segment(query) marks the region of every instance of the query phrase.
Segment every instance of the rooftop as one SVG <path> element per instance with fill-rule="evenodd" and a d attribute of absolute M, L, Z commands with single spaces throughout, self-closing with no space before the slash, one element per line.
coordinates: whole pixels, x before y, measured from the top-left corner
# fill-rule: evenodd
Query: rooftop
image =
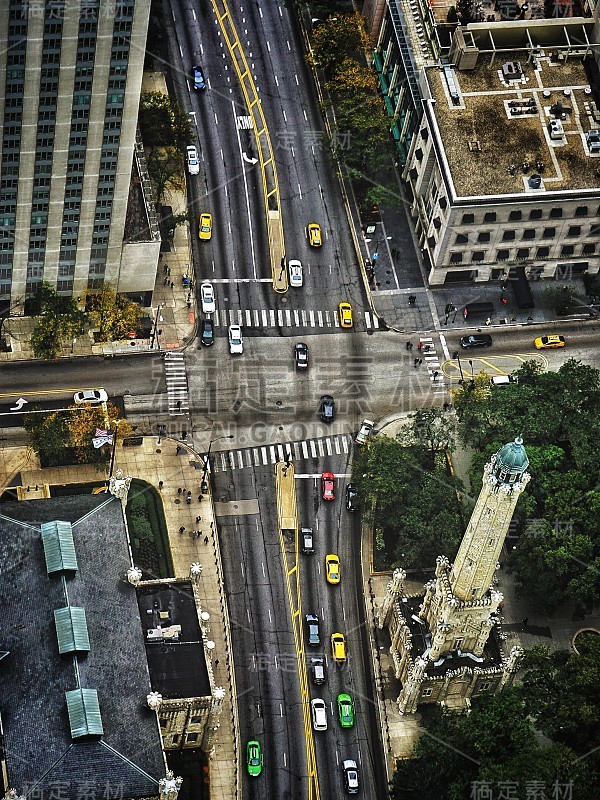
<path fill-rule="evenodd" d="M 19 793 L 34 789 L 43 798 L 60 795 L 65 800 L 81 798 L 82 782 L 93 795 L 95 786 L 104 791 L 108 780 L 122 787 L 124 799 L 157 795 L 157 780 L 164 775 L 164 762 L 155 716 L 146 705 L 150 682 L 135 592 L 124 578 L 130 563 L 120 501 L 113 497 L 84 495 L 0 504 L 0 567 L 3 577 L 3 623 L 0 635 L 0 650 L 9 652 L 0 662 L 0 704 L 10 785 Z M 78 570 L 48 574 L 41 537 L 41 524 L 58 520 L 71 523 Z M 72 738 L 65 693 L 80 688 L 97 690 L 103 736 Z M 68 606 L 84 608 L 91 649 L 86 653 L 59 655 L 54 610 Z"/>
<path fill-rule="evenodd" d="M 427 68 L 426 74 L 432 97 L 436 101 L 431 113 L 435 119 L 455 193 L 459 197 L 490 195 L 528 194 L 532 199 L 549 191 L 596 189 L 600 184 L 600 153 L 589 154 L 585 132 L 600 128 L 600 118 L 581 57 L 556 60 L 552 51 L 540 49 L 531 63 L 527 63 L 527 52 L 520 50 L 497 52 L 495 59 L 480 54 L 474 70 L 450 69 L 450 79 L 442 68 Z M 561 123 L 563 134 L 551 137 L 549 128 L 552 121 Z M 542 185 L 535 189 L 529 181 L 532 175 L 540 175 Z M 505 64 L 516 65 L 513 77 L 502 72 Z M 456 87 L 455 103 L 450 97 L 452 76 Z M 555 105 L 560 101 L 562 109 Z"/>

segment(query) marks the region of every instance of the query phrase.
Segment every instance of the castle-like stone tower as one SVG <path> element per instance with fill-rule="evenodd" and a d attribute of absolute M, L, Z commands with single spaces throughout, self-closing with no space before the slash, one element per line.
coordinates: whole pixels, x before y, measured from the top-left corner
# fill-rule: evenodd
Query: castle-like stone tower
<path fill-rule="evenodd" d="M 518 654 L 514 653 L 508 658 L 494 657 L 488 640 L 497 620 L 496 613 L 503 597 L 492 585 L 500 554 L 517 501 L 530 479 L 527 469 L 529 461 L 524 448 L 522 438 L 518 438 L 501 448 L 484 467 L 483 485 L 453 565 L 443 555 L 437 558 L 435 578 L 427 584 L 417 614 L 409 613 L 416 598 L 404 598 L 405 607 L 396 600 L 393 615 L 380 613 L 377 621 L 381 628 L 386 623 L 392 635 L 392 654 L 402 686 L 398 702 L 401 713 L 414 712 L 420 702 L 442 702 L 452 695 L 457 704 L 468 703 L 468 698 L 484 691 L 502 689 L 513 677 Z M 420 640 L 425 644 L 420 648 L 415 645 Z"/>

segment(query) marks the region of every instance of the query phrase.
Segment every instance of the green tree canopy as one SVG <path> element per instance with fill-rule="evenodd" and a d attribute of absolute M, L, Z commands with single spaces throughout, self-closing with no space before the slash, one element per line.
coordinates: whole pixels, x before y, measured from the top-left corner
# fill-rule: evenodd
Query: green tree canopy
<path fill-rule="evenodd" d="M 103 342 L 114 341 L 126 338 L 131 331 L 135 331 L 142 315 L 142 310 L 137 304 L 131 301 L 124 295 L 116 294 L 112 286 L 107 283 L 98 291 L 89 291 L 86 295 L 86 306 L 93 325 L 99 328 L 99 341 Z"/>
<path fill-rule="evenodd" d="M 28 313 L 37 317 L 30 343 L 36 357 L 48 360 L 57 358 L 66 341 L 71 341 L 73 337 L 84 329 L 87 323 L 87 315 L 79 309 L 76 302 L 72 297 L 59 295 L 49 284 L 44 283 L 33 297 L 28 300 L 27 307 Z"/>

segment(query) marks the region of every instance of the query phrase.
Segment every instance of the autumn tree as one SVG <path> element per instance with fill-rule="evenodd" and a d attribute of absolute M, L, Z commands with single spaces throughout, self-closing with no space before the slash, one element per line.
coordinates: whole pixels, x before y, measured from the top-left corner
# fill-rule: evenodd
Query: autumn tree
<path fill-rule="evenodd" d="M 339 13 L 334 16 L 330 16 L 313 28 L 311 39 L 311 51 L 308 57 L 309 63 L 324 71 L 328 78 L 338 70 L 339 66 L 343 61 L 344 55 L 359 54 L 370 48 L 371 42 L 366 32 L 364 18 L 359 13 L 347 14 Z"/>
<path fill-rule="evenodd" d="M 81 332 L 87 323 L 87 315 L 79 309 L 76 302 L 72 297 L 59 295 L 49 284 L 43 284 L 27 304 L 27 312 L 32 316 L 36 317 L 36 324 L 31 337 L 30 343 L 35 356 L 47 360 L 52 360 L 56 358 L 67 341 L 71 341 L 75 335 Z"/>
<path fill-rule="evenodd" d="M 130 332 L 136 330 L 142 315 L 142 311 L 138 304 L 131 301 L 124 295 L 116 294 L 112 286 L 106 282 L 99 291 L 87 291 L 86 296 L 86 306 L 92 324 L 99 329 L 99 341 L 103 342 L 114 341 L 126 338 Z"/>

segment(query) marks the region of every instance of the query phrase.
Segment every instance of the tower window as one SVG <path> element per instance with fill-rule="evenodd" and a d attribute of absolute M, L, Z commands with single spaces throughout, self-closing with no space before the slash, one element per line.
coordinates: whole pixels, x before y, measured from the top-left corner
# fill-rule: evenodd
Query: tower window
<path fill-rule="evenodd" d="M 480 684 L 479 689 L 481 691 L 487 691 L 489 690 L 491 685 L 490 681 L 485 681 Z"/>
<path fill-rule="evenodd" d="M 463 637 L 459 637 L 454 640 L 453 646 L 452 650 L 457 650 L 461 648 L 462 646 L 463 641 Z"/>
<path fill-rule="evenodd" d="M 495 544 L 496 540 L 492 538 L 490 538 L 488 543 L 490 547 L 493 547 Z"/>
<path fill-rule="evenodd" d="M 424 688 L 422 691 L 421 696 L 424 697 L 430 697 L 432 694 L 432 689 L 430 688 Z"/>

